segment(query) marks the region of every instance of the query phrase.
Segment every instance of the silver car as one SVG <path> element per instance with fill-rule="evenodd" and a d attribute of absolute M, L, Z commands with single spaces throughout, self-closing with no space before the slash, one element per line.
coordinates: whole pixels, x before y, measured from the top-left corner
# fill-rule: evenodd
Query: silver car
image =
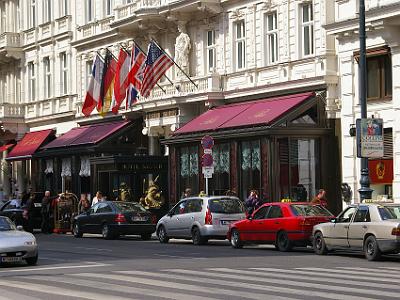
<path fill-rule="evenodd" d="M 330 250 L 337 249 L 362 250 L 368 260 L 378 260 L 382 254 L 400 253 L 400 204 L 388 203 L 363 203 L 349 206 L 335 219 L 330 223 L 324 223 L 313 226 L 313 243 L 314 251 L 318 254 L 325 254 Z"/>
<path fill-rule="evenodd" d="M 170 238 L 175 238 L 192 239 L 194 245 L 206 244 L 209 239 L 226 239 L 228 228 L 230 223 L 238 220 L 245 219 L 245 211 L 243 203 L 237 197 L 219 196 L 212 196 L 210 197 L 192 197 L 183 199 L 174 206 L 167 215 L 161 218 L 157 224 L 156 231 L 158 238 L 161 243 L 167 243 Z"/>
<path fill-rule="evenodd" d="M 28 265 L 36 265 L 38 258 L 38 249 L 36 240 L 34 236 L 30 233 L 23 231 L 21 226 L 16 227 L 15 225 L 9 218 L 0 216 L 0 264 L 7 263 L 11 263 L 20 262 L 24 260 L 26 261 Z"/>

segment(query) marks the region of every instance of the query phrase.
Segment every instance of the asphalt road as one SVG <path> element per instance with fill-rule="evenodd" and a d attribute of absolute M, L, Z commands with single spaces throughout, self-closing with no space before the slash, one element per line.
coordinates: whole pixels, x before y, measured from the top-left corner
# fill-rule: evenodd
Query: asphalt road
<path fill-rule="evenodd" d="M 212 241 L 206 246 L 193 246 L 190 241 L 172 240 L 167 244 L 160 244 L 157 240 L 143 241 L 135 237 L 129 237 L 116 240 L 104 240 L 95 235 L 89 235 L 79 240 L 69 235 L 37 235 L 40 252 L 38 266 L 32 267 L 23 265 L 0 267 L 0 300 L 5 299 L 29 300 L 34 299 L 230 299 L 387 299 L 399 299 L 400 295 L 400 255 L 390 256 L 379 262 L 367 262 L 362 254 L 346 253 L 338 253 L 321 256 L 314 255 L 310 248 L 302 248 L 286 253 L 276 251 L 273 246 L 258 246 L 241 249 L 232 249 L 227 241 Z"/>

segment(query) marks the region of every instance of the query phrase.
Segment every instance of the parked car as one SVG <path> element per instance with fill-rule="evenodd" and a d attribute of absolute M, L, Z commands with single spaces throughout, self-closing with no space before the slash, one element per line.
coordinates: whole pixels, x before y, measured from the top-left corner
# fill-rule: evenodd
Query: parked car
<path fill-rule="evenodd" d="M 73 227 L 73 235 L 78 238 L 83 236 L 84 233 L 102 234 L 103 238 L 108 239 L 112 239 L 117 238 L 121 235 L 140 235 L 143 240 L 148 240 L 155 231 L 156 217 L 144 209 L 140 204 L 132 202 L 121 202 L 103 201 L 96 204 L 87 212 L 82 213 L 74 218 Z"/>
<path fill-rule="evenodd" d="M 161 243 L 167 243 L 170 238 L 175 238 L 192 239 L 194 245 L 199 245 L 207 243 L 209 239 L 226 239 L 229 223 L 245 218 L 245 209 L 243 203 L 237 197 L 219 196 L 212 196 L 210 197 L 192 197 L 183 199 L 179 202 L 170 210 L 168 214 L 162 217 L 157 224 L 157 234 L 158 238 Z"/>
<path fill-rule="evenodd" d="M 16 225 L 8 218 L 0 215 L 0 264 L 20 262 L 24 260 L 26 261 L 28 265 L 36 265 L 38 258 L 38 249 L 35 237 L 30 233 L 23 231 L 21 226 L 16 227 Z"/>
<path fill-rule="evenodd" d="M 385 253 L 400 253 L 400 204 L 388 203 L 363 203 L 349 206 L 330 223 L 325 223 L 314 226 L 313 233 L 313 245 L 315 253 L 322 255 L 333 249 L 358 250 L 364 252 L 367 259 L 372 261 L 377 260 Z"/>
<path fill-rule="evenodd" d="M 5 216 L 9 218 L 18 226 L 20 225 L 23 226 L 26 231 L 33 231 L 33 229 L 39 229 L 41 226 L 41 203 L 44 193 L 38 192 L 33 194 L 33 199 L 32 208 L 30 212 L 30 218 L 32 218 L 31 222 L 28 224 L 26 220 L 23 217 L 24 210 L 28 207 L 23 206 L 20 199 L 13 199 L 5 202 L 0 208 L 0 216 Z M 34 228 L 30 228 L 31 225 Z"/>
<path fill-rule="evenodd" d="M 264 204 L 245 220 L 239 221 L 231 224 L 227 236 L 230 241 L 233 248 L 240 248 L 247 244 L 274 244 L 277 249 L 281 251 L 287 251 L 291 250 L 293 246 L 304 246 L 310 244 L 313 226 L 319 223 L 326 222 L 334 218 L 334 217 L 328 210 L 321 206 L 307 202 L 296 202 L 292 203 L 282 202 Z"/>

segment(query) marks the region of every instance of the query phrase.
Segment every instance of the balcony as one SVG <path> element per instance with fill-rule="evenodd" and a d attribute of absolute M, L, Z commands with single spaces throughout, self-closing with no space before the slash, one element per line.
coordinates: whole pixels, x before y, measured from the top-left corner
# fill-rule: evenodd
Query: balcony
<path fill-rule="evenodd" d="M 1 104 L 0 105 L 0 119 L 8 119 L 6 118 L 14 119 L 23 118 L 24 116 L 24 108 L 22 104 L 17 104 L 3 103 Z"/>
<path fill-rule="evenodd" d="M 111 28 L 110 26 L 114 19 L 114 16 L 110 16 L 100 20 L 94 21 L 84 25 L 78 27 L 77 30 L 77 36 L 76 40 L 79 40 L 89 38 L 96 35 L 109 31 Z"/>
<path fill-rule="evenodd" d="M 21 47 L 21 43 L 20 34 L 18 33 L 14 33 L 7 32 L 0 34 L 0 64 L 2 63 L 6 63 L 10 61 L 10 59 L 21 59 L 23 55 Z"/>
<path fill-rule="evenodd" d="M 76 96 L 72 95 L 68 95 L 55 98 L 36 101 L 25 104 L 26 106 L 25 117 L 26 123 L 30 123 L 34 122 L 39 121 L 45 118 L 47 119 L 52 118 L 58 118 L 62 116 L 65 117 L 69 116 L 71 117 L 75 115 Z"/>
<path fill-rule="evenodd" d="M 72 30 L 72 17 L 70 16 L 63 16 L 63 17 L 56 19 L 54 23 L 54 35 L 58 36 L 59 35 L 71 32 Z"/>

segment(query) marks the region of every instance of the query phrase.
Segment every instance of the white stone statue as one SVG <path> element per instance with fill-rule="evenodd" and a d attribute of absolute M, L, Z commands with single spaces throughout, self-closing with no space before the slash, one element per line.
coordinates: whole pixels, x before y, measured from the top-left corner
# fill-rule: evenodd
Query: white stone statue
<path fill-rule="evenodd" d="M 181 33 L 177 36 L 175 46 L 175 61 L 188 76 L 189 74 L 189 55 L 191 47 L 190 38 L 186 31 L 185 23 L 179 21 L 178 26 L 178 31 Z M 176 76 L 177 78 L 181 78 L 185 77 L 185 76 L 182 71 L 177 68 L 176 71 Z"/>

